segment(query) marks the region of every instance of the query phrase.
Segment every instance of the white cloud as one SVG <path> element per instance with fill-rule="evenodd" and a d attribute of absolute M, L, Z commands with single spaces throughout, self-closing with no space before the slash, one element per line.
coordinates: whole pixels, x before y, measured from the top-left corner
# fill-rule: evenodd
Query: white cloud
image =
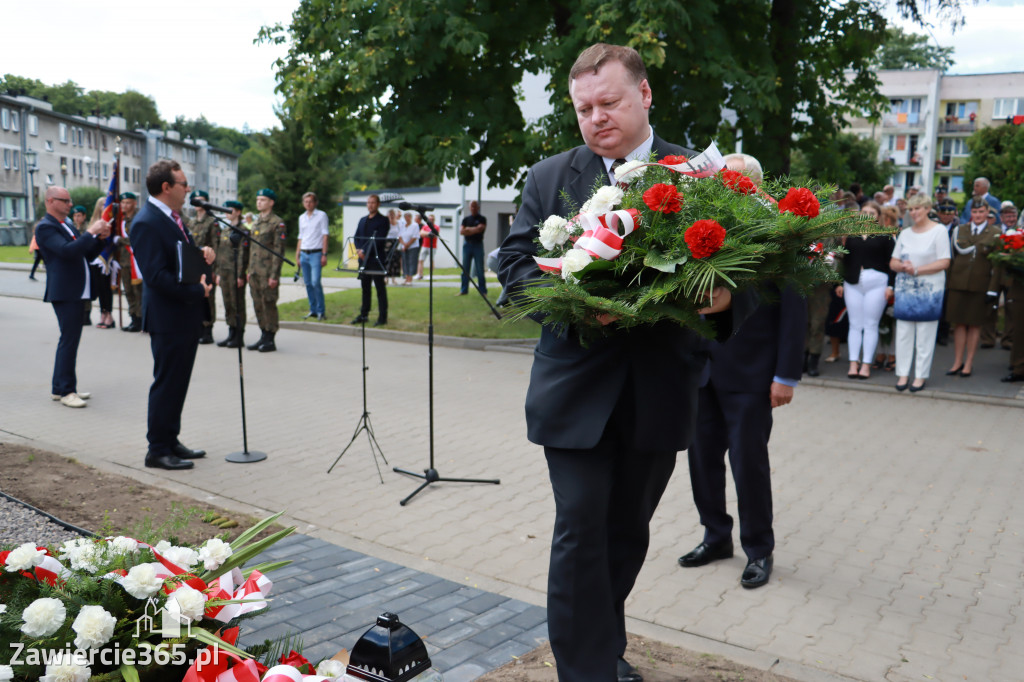
<path fill-rule="evenodd" d="M 172 120 L 179 115 L 194 119 L 204 114 L 211 122 L 239 129 L 245 124 L 258 131 L 276 124 L 273 61 L 287 52 L 284 46 L 252 44 L 261 26 L 277 23 L 287 24 L 299 0 L 180 0 L 169 5 L 111 0 L 84 3 L 79 0 L 54 0 L 45 4 L 11 3 L 4 11 L 5 33 L 0 45 L 0 69 L 5 72 L 54 84 L 72 80 L 85 89 L 121 91 L 131 88 L 155 98 L 161 118 Z"/>

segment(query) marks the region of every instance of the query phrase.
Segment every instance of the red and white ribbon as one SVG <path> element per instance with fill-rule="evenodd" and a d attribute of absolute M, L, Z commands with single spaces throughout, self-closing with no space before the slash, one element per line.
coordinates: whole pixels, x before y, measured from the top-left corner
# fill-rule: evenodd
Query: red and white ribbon
<path fill-rule="evenodd" d="M 262 678 L 263 682 L 324 682 L 333 679 L 325 676 L 315 675 L 303 675 L 299 670 L 292 666 L 288 665 L 277 665 L 267 670 L 266 674 Z"/>
<path fill-rule="evenodd" d="M 267 607 L 266 599 L 272 588 L 272 581 L 259 571 L 254 570 L 246 581 L 242 582 L 242 572 L 236 567 L 228 574 L 222 575 L 214 585 L 208 599 L 238 600 L 245 599 L 243 603 L 221 605 L 208 610 L 206 615 L 222 622 L 228 622 L 238 616 Z"/>
<path fill-rule="evenodd" d="M 58 580 L 63 583 L 72 573 L 66 568 L 55 558 L 48 554 L 43 557 L 41 561 L 34 569 L 35 576 L 40 582 L 44 582 L 52 586 L 57 586 Z"/>
<path fill-rule="evenodd" d="M 594 259 L 614 260 L 620 255 L 625 237 L 635 231 L 640 226 L 640 213 L 635 208 L 626 210 L 618 210 L 603 214 L 581 213 L 568 222 L 570 226 L 578 225 L 584 229 L 583 234 L 576 239 L 573 248 L 582 250 Z M 543 272 L 562 273 L 562 258 L 542 258 L 534 256 L 534 260 Z"/>

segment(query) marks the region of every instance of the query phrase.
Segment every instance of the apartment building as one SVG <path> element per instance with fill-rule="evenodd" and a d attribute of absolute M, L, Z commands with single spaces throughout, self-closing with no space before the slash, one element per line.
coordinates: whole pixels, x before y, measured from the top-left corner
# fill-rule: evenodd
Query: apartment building
<path fill-rule="evenodd" d="M 909 187 L 918 186 L 931 193 L 938 184 L 945 185 L 952 193 L 963 192 L 966 181 L 969 192 L 972 178 L 964 178 L 963 166 L 970 154 L 967 139 L 981 127 L 1024 124 L 1024 72 L 965 75 L 947 75 L 937 69 L 879 70 L 880 91 L 889 101 L 889 109 L 878 123 L 862 118 L 853 118 L 846 130 L 878 141 L 880 160 L 889 159 L 896 165 L 890 181 L 896 188 L 896 196 L 902 196 Z"/>
<path fill-rule="evenodd" d="M 88 185 L 104 190 L 109 186 L 116 153 L 120 153 L 121 191 L 135 191 L 145 198 L 145 172 L 158 159 L 172 159 L 180 163 L 193 186 L 209 190 L 212 202 L 220 204 L 238 196 L 238 159 L 235 153 L 209 146 L 205 140 L 181 139 L 179 132 L 158 130 L 128 130 L 122 117 L 81 117 L 54 112 L 50 103 L 23 96 L 12 97 L 0 95 L 0 151 L 4 159 L 0 172 L 0 224 L 34 220 L 33 210 L 49 186 L 62 185 L 71 189 Z"/>

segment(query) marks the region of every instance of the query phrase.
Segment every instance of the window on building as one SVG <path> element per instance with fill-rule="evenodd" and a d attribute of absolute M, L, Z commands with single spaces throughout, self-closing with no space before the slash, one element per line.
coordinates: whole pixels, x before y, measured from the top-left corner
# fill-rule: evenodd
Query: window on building
<path fill-rule="evenodd" d="M 124 168 L 124 181 L 128 183 L 130 175 L 130 170 L 127 166 L 125 167 Z"/>
<path fill-rule="evenodd" d="M 5 130 L 8 130 L 10 127 L 10 110 L 5 108 L 0 110 L 0 127 Z"/>
<path fill-rule="evenodd" d="M 45 177 L 45 181 L 46 185 L 53 185 L 54 183 L 53 175 L 51 174 L 46 174 Z"/>
<path fill-rule="evenodd" d="M 105 163 L 102 166 L 102 179 L 106 179 L 109 178 L 109 164 Z"/>
<path fill-rule="evenodd" d="M 12 111 L 11 118 L 11 131 L 18 132 L 20 128 L 20 113 L 17 111 Z"/>
<path fill-rule="evenodd" d="M 896 140 L 896 151 L 902 151 L 906 149 L 907 141 L 907 135 L 899 135 L 895 136 Z"/>
<path fill-rule="evenodd" d="M 993 117 L 995 119 L 1024 115 L 1024 98 L 1001 98 L 994 100 Z"/>
<path fill-rule="evenodd" d="M 19 154 L 20 154 L 19 150 L 12 150 L 12 162 L 13 170 L 19 170 Z"/>
<path fill-rule="evenodd" d="M 107 137 L 105 134 L 101 135 L 102 147 L 104 151 L 106 151 L 108 147 L 107 146 Z"/>
<path fill-rule="evenodd" d="M 64 123 L 59 123 L 59 141 L 65 145 L 68 141 L 68 126 Z"/>
<path fill-rule="evenodd" d="M 52 141 L 50 140 L 46 140 L 44 146 L 46 151 L 50 152 L 54 152 L 54 147 Z"/>
<path fill-rule="evenodd" d="M 34 114 L 29 114 L 27 118 L 28 129 L 28 133 L 33 136 L 38 136 L 38 116 Z"/>
<path fill-rule="evenodd" d="M 9 149 L 3 149 L 3 165 L 5 170 L 9 170 L 11 167 L 10 152 L 12 151 Z"/>

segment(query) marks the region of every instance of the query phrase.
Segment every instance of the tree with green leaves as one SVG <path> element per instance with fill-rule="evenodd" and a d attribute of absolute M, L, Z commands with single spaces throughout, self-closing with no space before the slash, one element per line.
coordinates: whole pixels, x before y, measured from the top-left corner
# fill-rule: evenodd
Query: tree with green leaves
<path fill-rule="evenodd" d="M 494 161 L 488 173 L 491 184 L 509 184 L 535 160 L 580 143 L 567 83 L 568 70 L 582 48 L 599 41 L 631 45 L 643 56 L 654 95 L 651 121 L 661 137 L 703 147 L 718 135 L 724 106 L 736 110 L 745 150 L 759 157 L 770 171 L 787 172 L 793 136 L 811 138 L 834 135 L 844 115 L 881 106 L 871 60 L 885 36 L 880 4 L 859 0 L 841 4 L 817 0 L 687 2 L 676 0 L 654 3 L 640 2 L 519 0 L 504 4 L 500 13 L 468 0 L 302 0 L 289 26 L 263 27 L 262 41 L 287 44 L 290 52 L 276 64 L 287 111 L 297 120 L 311 150 L 324 155 L 347 151 L 358 138 L 370 139 L 376 124 L 381 128 L 379 147 L 388 166 L 422 164 L 442 174 L 455 173 L 465 183 L 484 160 Z M 550 75 L 546 93 L 553 112 L 537 121 L 525 121 L 519 106 L 520 84 L 529 73 Z"/>
<path fill-rule="evenodd" d="M 122 93 L 94 90 L 86 92 L 73 81 L 69 80 L 59 85 L 48 85 L 38 80 L 9 74 L 5 74 L 0 80 L 0 91 L 14 96 L 23 95 L 49 102 L 55 111 L 60 113 L 83 116 L 96 115 L 105 117 L 118 116 L 125 117 L 128 129 L 163 127 L 155 101 L 149 96 L 130 89 Z"/>
<path fill-rule="evenodd" d="M 851 133 L 841 133 L 816 145 L 808 145 L 807 149 L 799 149 L 794 152 L 791 167 L 792 176 L 803 178 L 813 178 L 835 184 L 842 188 L 848 188 L 853 181 L 860 183 L 865 193 L 869 196 L 883 188 L 893 171 L 892 161 L 878 161 L 879 142 L 871 138 L 863 138 Z"/>
<path fill-rule="evenodd" d="M 886 29 L 885 42 L 880 46 L 875 56 L 875 63 L 878 69 L 898 70 L 903 69 L 938 69 L 946 72 L 955 62 L 953 55 L 955 47 L 944 47 L 931 44 L 927 35 L 904 32 L 899 26 L 891 26 Z"/>
<path fill-rule="evenodd" d="M 241 155 L 252 145 L 252 136 L 228 127 L 220 126 L 209 121 L 202 115 L 196 119 L 188 119 L 179 115 L 170 126 L 170 129 L 178 131 L 185 137 L 206 140 L 211 146 L 226 150 Z"/>
<path fill-rule="evenodd" d="M 979 177 L 988 178 L 991 184 L 991 193 L 1004 201 L 1011 200 L 1018 206 L 1024 206 L 1024 126 L 1004 124 L 981 128 L 968 138 L 970 154 L 964 166 L 964 187 L 969 193 L 974 180 Z"/>

